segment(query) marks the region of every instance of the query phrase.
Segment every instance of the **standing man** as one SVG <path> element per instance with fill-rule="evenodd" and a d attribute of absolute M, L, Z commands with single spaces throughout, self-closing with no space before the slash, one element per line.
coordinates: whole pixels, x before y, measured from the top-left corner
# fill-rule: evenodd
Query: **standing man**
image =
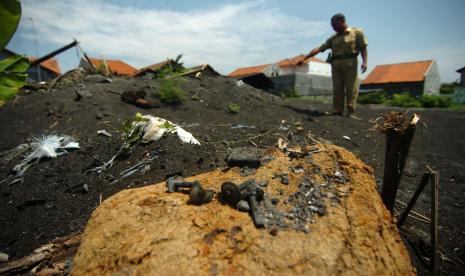
<path fill-rule="evenodd" d="M 333 114 L 343 116 L 344 106 L 344 97 L 345 95 L 347 106 L 347 116 L 351 118 L 361 120 L 355 115 L 356 107 L 356 103 L 358 95 L 358 65 L 357 56 L 361 52 L 362 60 L 361 70 L 363 74 L 367 68 L 367 40 L 361 29 L 349 27 L 346 23 L 345 16 L 341 13 L 337 13 L 331 19 L 332 28 L 337 32 L 329 38 L 320 46 L 311 50 L 305 57 L 307 59 L 330 48 L 332 51 L 332 58 L 331 62 L 332 68 L 333 94 Z"/>

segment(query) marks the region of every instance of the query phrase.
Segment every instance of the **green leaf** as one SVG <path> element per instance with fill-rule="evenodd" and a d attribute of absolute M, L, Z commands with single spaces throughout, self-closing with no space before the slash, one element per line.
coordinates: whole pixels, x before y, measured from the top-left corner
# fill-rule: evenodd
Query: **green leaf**
<path fill-rule="evenodd" d="M 0 72 L 5 72 L 3 71 L 22 73 L 26 72 L 30 65 L 29 61 L 26 57 L 19 55 L 14 55 L 0 61 Z"/>
<path fill-rule="evenodd" d="M 21 4 L 19 0 L 1 0 L 0 3 L 0 50 L 3 50 L 6 46 L 15 32 L 19 23 L 21 16 Z"/>
<path fill-rule="evenodd" d="M 0 72 L 0 85 L 1 85 L 13 88 L 19 88 L 23 87 L 26 80 L 27 76 L 26 74 L 12 73 L 10 73 Z"/>
<path fill-rule="evenodd" d="M 4 86 L 0 84 L 0 100 L 6 100 L 10 99 L 15 96 L 18 92 L 19 89 L 17 88 L 15 88 Z"/>
<path fill-rule="evenodd" d="M 167 130 L 171 130 L 171 131 L 175 129 L 175 126 L 168 121 L 165 121 L 161 127 L 167 129 Z"/>

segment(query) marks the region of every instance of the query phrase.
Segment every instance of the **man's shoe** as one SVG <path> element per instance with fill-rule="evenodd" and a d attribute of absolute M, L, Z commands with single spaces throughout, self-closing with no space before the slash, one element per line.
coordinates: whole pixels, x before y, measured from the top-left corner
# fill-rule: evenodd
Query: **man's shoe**
<path fill-rule="evenodd" d="M 354 114 L 350 114 L 348 117 L 352 119 L 361 121 L 362 119 Z"/>

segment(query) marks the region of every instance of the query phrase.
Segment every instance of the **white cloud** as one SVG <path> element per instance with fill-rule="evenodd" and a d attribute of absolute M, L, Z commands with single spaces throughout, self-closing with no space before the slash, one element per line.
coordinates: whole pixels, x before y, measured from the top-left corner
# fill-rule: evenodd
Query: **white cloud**
<path fill-rule="evenodd" d="M 302 46 L 303 41 L 310 47 L 315 46 L 310 43 L 312 37 L 329 34 L 330 29 L 327 22 L 316 22 L 288 15 L 281 11 L 271 1 L 251 1 L 219 6 L 213 9 L 182 11 L 159 10 L 134 7 L 122 7 L 100 1 L 82 0 L 47 0 L 23 1 L 23 19 L 30 17 L 34 19 L 38 37 L 51 43 L 62 45 L 70 42 L 72 38 L 78 39 L 85 50 L 96 57 L 102 55 L 108 58 L 120 58 L 137 67 L 145 66 L 183 53 L 186 65 L 194 65 L 208 62 L 223 73 L 228 73 L 237 67 L 261 64 L 300 54 L 296 49 L 310 50 Z M 26 29 L 21 35 L 27 39 L 32 39 L 31 29 Z M 23 26 L 27 26 L 26 22 L 22 22 Z"/>

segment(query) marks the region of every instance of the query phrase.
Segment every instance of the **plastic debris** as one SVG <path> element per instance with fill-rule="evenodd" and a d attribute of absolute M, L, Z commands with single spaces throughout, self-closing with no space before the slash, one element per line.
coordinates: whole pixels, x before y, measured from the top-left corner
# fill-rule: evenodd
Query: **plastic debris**
<path fill-rule="evenodd" d="M 243 87 L 245 84 L 242 80 L 238 80 L 236 83 L 237 86 L 239 87 Z"/>
<path fill-rule="evenodd" d="M 342 136 L 342 138 L 347 140 L 349 141 L 352 139 L 348 136 Z"/>
<path fill-rule="evenodd" d="M 13 169 L 17 176 L 22 176 L 25 171 L 32 165 L 38 162 L 42 159 L 47 158 L 55 158 L 63 154 L 67 153 L 67 150 L 79 149 L 79 143 L 75 142 L 74 139 L 68 136 L 48 135 L 41 138 L 37 138 L 32 142 L 31 147 L 32 152 L 27 155 L 20 164 L 16 165 Z"/>
<path fill-rule="evenodd" d="M 97 133 L 99 135 L 107 136 L 108 137 L 112 137 L 112 135 L 108 132 L 105 130 L 98 130 Z"/>
<path fill-rule="evenodd" d="M 252 125 L 236 124 L 232 126 L 231 125 L 231 129 L 252 129 L 256 128 L 256 127 Z"/>
<path fill-rule="evenodd" d="M 153 115 L 144 115 L 140 116 L 141 120 L 137 122 L 133 122 L 133 126 L 138 126 L 143 128 L 142 142 L 157 141 L 162 137 L 165 132 L 172 133 L 176 133 L 182 142 L 193 144 L 200 145 L 200 142 L 190 133 L 186 131 L 181 127 L 169 121 L 162 118 L 151 116 Z"/>
<path fill-rule="evenodd" d="M 8 185 L 12 185 L 19 182 L 22 182 L 22 176 L 27 169 L 31 166 L 39 162 L 40 160 L 50 158 L 55 158 L 68 152 L 68 150 L 79 149 L 79 144 L 71 137 L 63 135 L 64 136 L 56 135 L 46 135 L 41 138 L 34 138 L 34 140 L 30 146 L 30 153 L 25 156 L 22 162 L 13 167 L 13 174 L 6 178 L 0 181 L 0 184 L 4 182 L 9 181 Z"/>

